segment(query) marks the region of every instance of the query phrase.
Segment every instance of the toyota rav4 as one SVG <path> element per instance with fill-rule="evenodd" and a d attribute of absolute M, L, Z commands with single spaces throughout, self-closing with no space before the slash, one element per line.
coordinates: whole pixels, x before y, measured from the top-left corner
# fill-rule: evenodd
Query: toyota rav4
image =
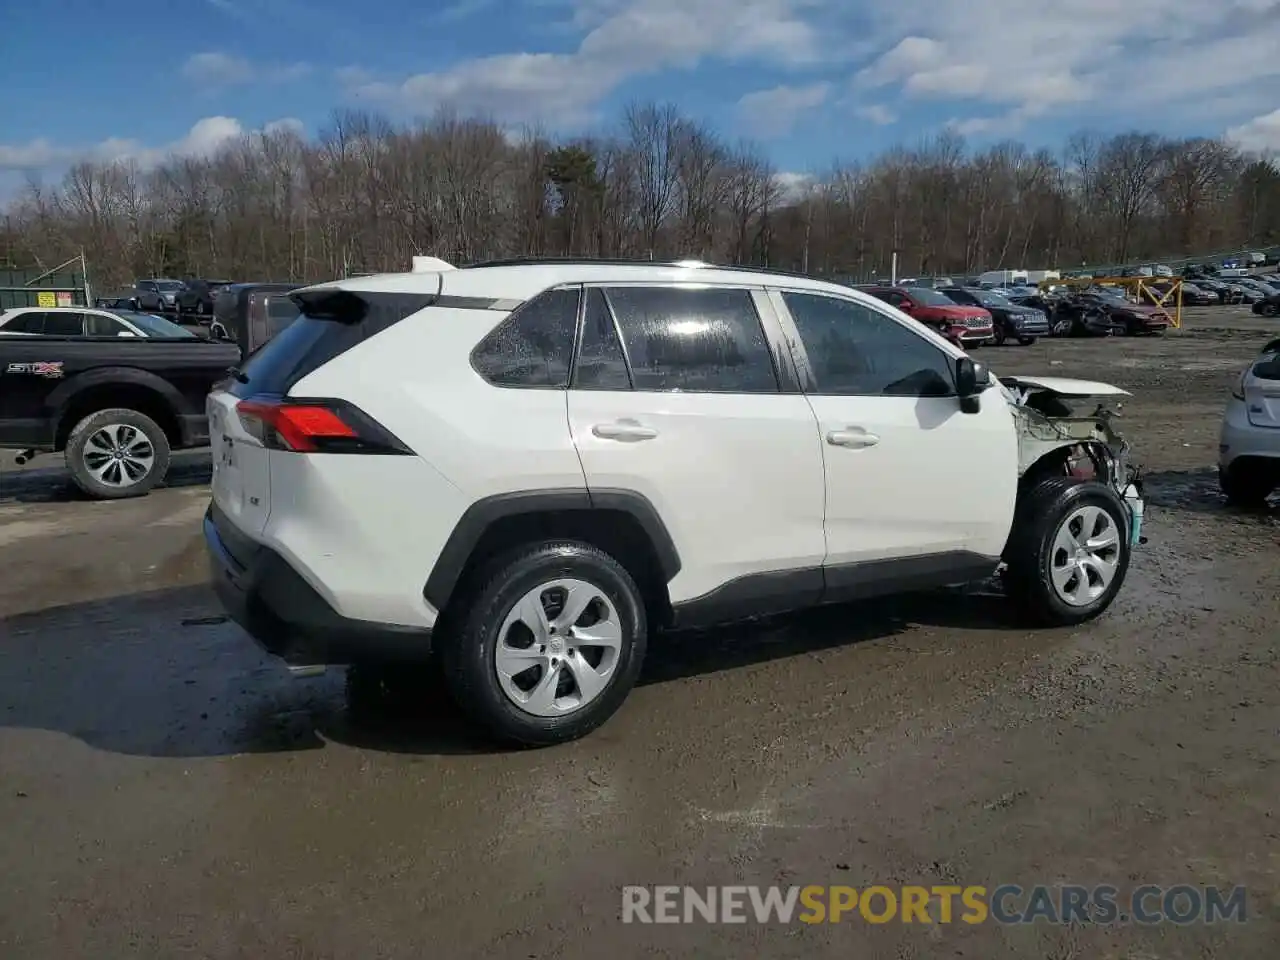
<path fill-rule="evenodd" d="M 208 402 L 215 467 L 205 530 L 217 591 L 231 614 L 263 647 L 303 674 L 326 666 L 433 662 L 459 705 L 504 740 L 542 745 L 583 736 L 616 711 L 638 678 L 650 631 L 748 619 L 814 605 L 971 582 L 1000 574 L 1012 603 L 1040 624 L 1078 624 L 1102 613 L 1120 590 L 1140 528 L 1142 499 L 1106 402 L 1125 391 L 1093 382 L 1030 378 L 997 380 L 955 346 L 874 296 L 805 277 L 694 264 L 514 261 L 456 269 L 441 261 L 417 257 L 414 272 L 322 283 L 291 294 L 301 316 L 215 388 Z M 948 496 L 935 495 L 938 476 L 947 475 Z"/>

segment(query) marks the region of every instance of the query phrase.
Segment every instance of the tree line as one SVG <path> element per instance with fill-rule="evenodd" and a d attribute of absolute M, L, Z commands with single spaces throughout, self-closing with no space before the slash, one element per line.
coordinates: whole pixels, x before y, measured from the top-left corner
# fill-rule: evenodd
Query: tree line
<path fill-rule="evenodd" d="M 1243 154 L 1224 141 L 1133 132 L 1114 136 L 1075 134 L 1056 152 L 1007 141 L 977 150 L 951 132 L 811 176 L 781 175 L 758 145 L 728 142 L 672 105 L 635 104 L 609 134 L 562 141 L 534 129 L 515 135 L 490 121 L 444 113 L 407 127 L 368 112 L 340 112 L 314 140 L 288 130 L 247 135 L 206 157 L 174 157 L 146 170 L 131 161 L 76 164 L 57 185 L 30 182 L 0 219 L 0 262 L 48 269 L 84 250 L 98 291 L 150 276 L 312 281 L 359 273 L 407 269 L 413 254 L 429 254 L 458 264 L 515 256 L 564 256 L 703 260 L 773 267 L 846 280 L 884 276 L 897 249 L 901 274 L 971 274 L 987 268 L 1079 267 L 1280 244 L 1280 169 L 1272 160 Z"/>

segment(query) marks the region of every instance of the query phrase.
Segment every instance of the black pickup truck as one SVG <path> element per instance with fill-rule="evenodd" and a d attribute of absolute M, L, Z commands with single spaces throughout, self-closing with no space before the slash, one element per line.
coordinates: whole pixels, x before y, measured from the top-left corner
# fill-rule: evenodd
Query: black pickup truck
<path fill-rule="evenodd" d="M 96 499 L 115 499 L 143 495 L 166 477 L 172 449 L 203 446 L 209 441 L 204 401 L 212 386 L 242 359 L 236 344 L 208 341 L 184 331 L 185 337 L 89 337 L 11 334 L 0 336 L 0 448 L 24 450 L 20 463 L 40 452 L 62 452 L 76 485 Z"/>

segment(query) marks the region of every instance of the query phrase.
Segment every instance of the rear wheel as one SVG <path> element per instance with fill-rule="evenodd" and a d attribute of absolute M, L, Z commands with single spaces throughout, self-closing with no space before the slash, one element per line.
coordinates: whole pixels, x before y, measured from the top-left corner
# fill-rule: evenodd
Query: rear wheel
<path fill-rule="evenodd" d="M 1280 314 L 1280 304 L 1270 303 L 1263 303 L 1259 310 L 1260 315 L 1271 318 L 1275 317 Z"/>
<path fill-rule="evenodd" d="M 1027 346 L 1031 345 L 1035 343 L 1037 338 L 1035 337 L 1021 337 L 1017 340 L 1020 346 Z"/>
<path fill-rule="evenodd" d="M 1031 621 L 1043 625 L 1072 625 L 1098 617 L 1110 606 L 1125 580 L 1130 557 L 1128 511 L 1110 485 L 1051 474 L 1021 494 L 1005 556 L 1004 581 L 1009 597 Z"/>
<path fill-rule="evenodd" d="M 991 342 L 996 346 L 1003 346 L 1006 341 L 1006 334 L 1001 322 L 996 322 L 994 330 L 994 334 Z"/>
<path fill-rule="evenodd" d="M 496 560 L 461 601 L 456 623 L 446 629 L 439 646 L 445 678 L 458 705 L 500 739 L 522 745 L 547 745 L 580 738 L 604 723 L 620 706 L 637 680 L 646 648 L 647 624 L 641 595 L 630 573 L 611 556 L 590 544 L 573 540 L 527 545 Z"/>
<path fill-rule="evenodd" d="M 166 476 L 170 458 L 170 445 L 164 432 L 156 422 L 138 411 L 118 408 L 99 411 L 83 418 L 69 434 L 64 457 L 76 485 L 88 495 L 97 499 L 120 499 L 144 495 Z"/>
<path fill-rule="evenodd" d="M 1277 476 L 1280 472 L 1280 466 L 1273 466 L 1265 462 L 1244 460 L 1234 463 L 1227 469 L 1219 468 L 1219 485 L 1221 490 L 1231 504 L 1246 507 L 1255 507 L 1263 505 L 1277 485 Z"/>

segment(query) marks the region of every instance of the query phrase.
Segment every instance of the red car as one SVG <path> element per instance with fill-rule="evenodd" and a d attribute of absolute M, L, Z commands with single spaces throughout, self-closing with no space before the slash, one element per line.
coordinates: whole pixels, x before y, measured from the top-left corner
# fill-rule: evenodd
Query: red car
<path fill-rule="evenodd" d="M 865 292 L 892 305 L 963 348 L 974 348 L 994 339 L 994 325 L 991 313 L 983 308 L 958 304 L 941 293 L 930 288 L 897 286 L 863 288 Z"/>

